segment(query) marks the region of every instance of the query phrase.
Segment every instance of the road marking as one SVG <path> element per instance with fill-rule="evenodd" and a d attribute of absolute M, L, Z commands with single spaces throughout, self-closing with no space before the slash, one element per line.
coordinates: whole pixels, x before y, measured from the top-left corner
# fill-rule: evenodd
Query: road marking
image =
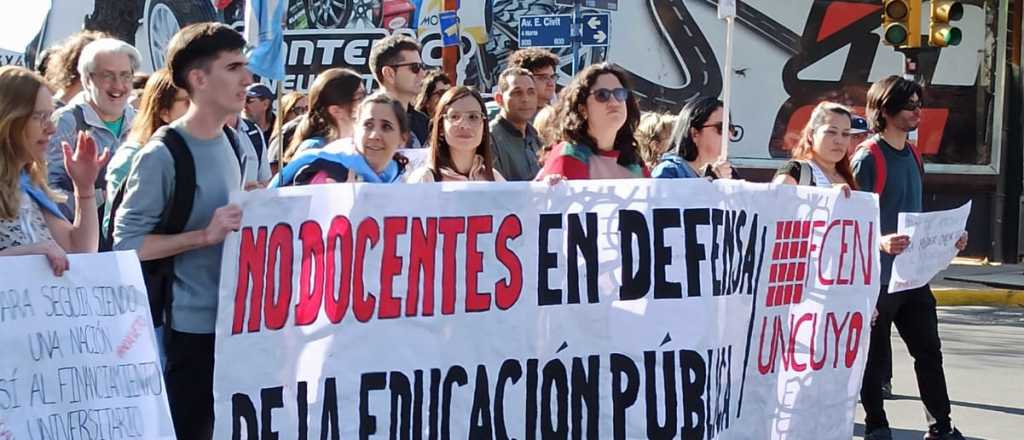
<path fill-rule="evenodd" d="M 683 18 L 679 10 L 674 6 L 672 8 L 675 14 L 680 21 L 683 21 Z"/>
<path fill-rule="evenodd" d="M 700 59 L 702 63 L 706 65 L 707 61 L 700 48 L 695 46 L 694 50 Z"/>

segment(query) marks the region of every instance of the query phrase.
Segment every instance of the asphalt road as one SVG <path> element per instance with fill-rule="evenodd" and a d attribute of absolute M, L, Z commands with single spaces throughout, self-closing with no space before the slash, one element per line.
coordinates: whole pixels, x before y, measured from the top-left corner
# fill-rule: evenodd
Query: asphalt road
<path fill-rule="evenodd" d="M 1024 440 L 1024 340 L 1024 308 L 960 307 L 939 307 L 939 315 L 945 370 L 952 406 L 952 420 L 968 439 L 1003 440 Z M 897 332 L 893 330 L 894 370 L 893 391 L 898 400 L 886 401 L 886 409 L 896 440 L 921 439 L 928 428 L 919 396 L 911 358 Z M 862 439 L 863 424 L 857 423 L 854 439 Z M 863 412 L 858 404 L 857 420 L 863 422 Z"/>

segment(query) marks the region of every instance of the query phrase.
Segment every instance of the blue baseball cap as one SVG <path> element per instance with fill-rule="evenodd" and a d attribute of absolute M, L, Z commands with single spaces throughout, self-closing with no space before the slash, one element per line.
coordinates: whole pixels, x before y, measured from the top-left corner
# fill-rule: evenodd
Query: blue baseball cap
<path fill-rule="evenodd" d="M 855 114 L 851 116 L 851 134 L 856 134 L 865 133 L 869 131 L 869 126 L 867 121 L 864 117 Z"/>

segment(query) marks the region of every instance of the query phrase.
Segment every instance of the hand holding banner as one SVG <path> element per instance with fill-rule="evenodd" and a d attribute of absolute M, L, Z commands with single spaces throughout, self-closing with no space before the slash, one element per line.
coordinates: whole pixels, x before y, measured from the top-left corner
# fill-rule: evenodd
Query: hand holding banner
<path fill-rule="evenodd" d="M 897 232 L 910 235 L 910 246 L 894 258 L 888 292 L 893 293 L 913 289 L 926 285 L 937 274 L 948 266 L 959 252 L 955 245 L 965 230 L 972 204 L 970 200 L 963 206 L 950 210 L 922 213 L 899 213 Z"/>

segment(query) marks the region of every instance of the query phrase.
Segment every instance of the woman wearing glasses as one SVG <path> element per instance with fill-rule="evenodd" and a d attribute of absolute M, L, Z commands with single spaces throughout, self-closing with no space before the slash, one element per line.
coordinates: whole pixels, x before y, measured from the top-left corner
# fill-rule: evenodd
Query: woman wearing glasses
<path fill-rule="evenodd" d="M 489 140 L 490 136 L 486 116 L 486 108 L 482 97 L 476 92 L 466 86 L 459 86 L 444 93 L 438 103 L 437 111 L 432 120 L 432 128 L 429 140 L 430 149 L 429 160 L 426 165 L 415 171 L 409 177 L 407 182 L 480 181 L 502 181 L 506 180 L 492 166 L 492 154 Z"/>
<path fill-rule="evenodd" d="M 352 137 L 355 115 L 358 103 L 362 100 L 365 94 L 362 77 L 352 70 L 343 68 L 331 68 L 318 75 L 309 90 L 309 107 L 305 117 L 299 124 L 283 157 L 283 161 L 286 165 L 297 153 L 309 149 L 318 149 L 336 140 Z"/>
<path fill-rule="evenodd" d="M 381 92 L 365 98 L 357 108 L 354 136 L 337 140 L 319 149 L 311 149 L 300 152 L 269 184 L 270 188 L 288 186 L 350 182 L 391 183 L 399 182 L 409 160 L 396 152 L 410 136 L 411 130 L 405 108 L 401 102 Z"/>
<path fill-rule="evenodd" d="M 77 148 L 73 153 L 68 143 L 63 143 L 63 162 L 74 188 L 76 216 L 73 225 L 62 215 L 54 201 L 59 197 L 47 186 L 45 157 L 48 144 L 56 129 L 51 119 L 54 108 L 52 93 L 41 76 L 22 67 L 6 66 L 0 68 L 0 256 L 31 255 L 45 255 L 55 275 L 60 277 L 69 267 L 66 252 L 97 252 L 99 233 L 94 185 L 97 176 L 109 157 L 109 149 L 98 156 L 95 140 L 80 131 L 77 140 Z"/>
<path fill-rule="evenodd" d="M 555 109 L 555 122 L 558 126 L 556 132 L 561 142 L 553 147 L 544 158 L 544 166 L 538 174 L 537 180 L 563 179 L 612 179 L 645 177 L 647 172 L 636 152 L 636 142 L 634 134 L 640 118 L 640 111 L 636 99 L 629 90 L 631 86 L 626 73 L 614 64 L 602 63 L 589 66 L 577 75 L 561 93 Z"/>
<path fill-rule="evenodd" d="M 830 102 L 822 102 L 816 106 L 802 131 L 799 143 L 792 151 L 793 160 L 787 163 L 777 171 L 772 183 L 798 184 L 829 188 L 834 186 L 842 188 L 848 197 L 851 189 L 858 189 L 851 167 L 849 149 L 851 138 L 852 114 L 846 107 Z"/>
<path fill-rule="evenodd" d="M 721 159 L 721 142 L 724 131 L 723 122 L 723 104 L 720 100 L 710 97 L 693 99 L 682 107 L 672 131 L 670 148 L 651 173 L 654 178 L 691 178 L 704 177 L 730 179 L 739 178 L 731 163 Z M 734 125 L 727 131 L 731 138 L 736 139 L 740 136 L 739 126 Z"/>

